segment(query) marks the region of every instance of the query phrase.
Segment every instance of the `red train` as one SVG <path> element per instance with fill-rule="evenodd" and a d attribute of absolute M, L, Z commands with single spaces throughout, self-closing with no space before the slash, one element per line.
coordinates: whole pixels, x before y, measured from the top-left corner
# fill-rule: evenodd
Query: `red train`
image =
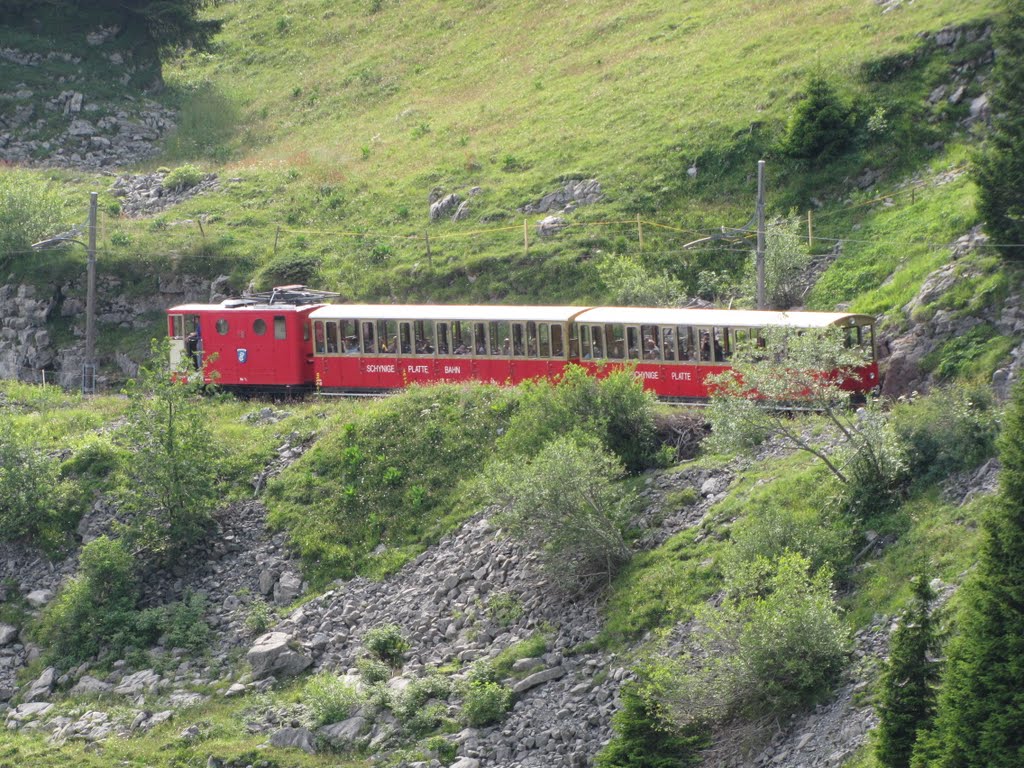
<path fill-rule="evenodd" d="M 734 348 L 766 327 L 817 328 L 835 326 L 845 329 L 849 343 L 864 348 L 868 363 L 843 385 L 851 391 L 868 391 L 878 384 L 873 318 L 865 314 L 622 307 L 330 304 L 328 295 L 291 286 L 268 293 L 214 304 L 185 304 L 167 310 L 173 364 L 186 360 L 204 371 L 204 378 L 230 389 L 273 392 L 317 390 L 328 393 L 370 393 L 400 388 L 411 382 L 479 381 L 512 384 L 539 378 L 556 379 L 570 363 L 597 373 L 630 363 L 647 388 L 663 398 L 700 399 L 709 396 L 704 377 L 727 367 Z"/>

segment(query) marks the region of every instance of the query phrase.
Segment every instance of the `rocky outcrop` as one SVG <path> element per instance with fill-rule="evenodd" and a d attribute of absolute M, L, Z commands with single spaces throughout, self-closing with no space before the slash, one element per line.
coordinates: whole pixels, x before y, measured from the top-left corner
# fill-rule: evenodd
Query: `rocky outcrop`
<path fill-rule="evenodd" d="M 581 205 L 591 205 L 600 202 L 604 197 L 599 180 L 593 179 L 576 179 L 567 181 L 563 188 L 546 194 L 534 202 L 525 204 L 519 208 L 520 212 L 527 214 L 555 211 L 566 214 L 571 212 Z"/>
<path fill-rule="evenodd" d="M 122 175 L 117 177 L 110 191 L 121 200 L 121 213 L 130 218 L 152 215 L 170 208 L 198 195 L 219 188 L 218 174 L 206 174 L 195 184 L 179 188 L 171 188 L 165 185 L 168 172 L 158 171 L 150 174 Z"/>

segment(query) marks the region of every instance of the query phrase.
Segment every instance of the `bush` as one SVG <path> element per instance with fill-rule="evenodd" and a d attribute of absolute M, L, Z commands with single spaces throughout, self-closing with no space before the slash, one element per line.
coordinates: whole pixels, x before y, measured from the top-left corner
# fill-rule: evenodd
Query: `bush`
<path fill-rule="evenodd" d="M 849 635 L 838 614 L 826 568 L 811 576 L 809 562 L 800 555 L 786 554 L 772 567 L 762 593 L 725 600 L 719 608 L 706 607 L 698 612 L 687 658 L 666 660 L 677 668 L 666 702 L 679 726 L 736 715 L 755 717 L 771 713 L 779 717 L 798 708 L 827 690 L 845 664 Z"/>
<path fill-rule="evenodd" d="M 166 644 L 172 648 L 183 648 L 194 654 L 199 654 L 209 646 L 211 630 L 204 617 L 207 605 L 207 598 L 200 594 L 186 594 L 182 601 L 174 603 L 166 608 L 164 624 L 167 637 Z"/>
<path fill-rule="evenodd" d="M 470 683 L 463 692 L 462 718 L 469 727 L 483 727 L 499 722 L 511 707 L 513 699 L 513 691 L 498 682 L 482 681 Z"/>
<path fill-rule="evenodd" d="M 547 381 L 530 382 L 522 386 L 518 407 L 512 417 L 507 432 L 499 442 L 499 450 L 527 457 L 535 456 L 544 445 L 556 437 L 575 434 L 597 438 L 610 451 L 616 454 L 630 472 L 637 472 L 649 467 L 666 465 L 671 457 L 659 448 L 653 416 L 653 398 L 628 369 L 617 371 L 599 380 L 579 366 L 569 366 L 560 380 L 554 384 Z"/>
<path fill-rule="evenodd" d="M 459 745 L 445 736 L 438 735 L 430 738 L 426 741 L 426 748 L 437 755 L 438 761 L 444 766 L 450 765 L 456 760 L 458 752 Z"/>
<path fill-rule="evenodd" d="M 167 173 L 163 180 L 162 185 L 164 188 L 172 191 L 179 191 L 190 188 L 197 185 L 204 179 L 205 175 L 200 169 L 193 165 L 189 164 L 184 164 Z"/>
<path fill-rule="evenodd" d="M 361 658 L 356 660 L 356 667 L 363 681 L 368 684 L 371 684 L 388 681 L 393 675 L 394 671 L 389 665 L 379 659 Z"/>
<path fill-rule="evenodd" d="M 274 616 L 271 608 L 267 602 L 263 600 L 254 600 L 250 605 L 244 623 L 245 628 L 253 635 L 261 635 L 267 631 L 273 622 Z"/>
<path fill-rule="evenodd" d="M 631 555 L 622 534 L 632 509 L 634 498 L 614 482 L 623 473 L 622 465 L 595 440 L 578 436 L 557 438 L 548 443 L 524 466 L 522 461 L 498 461 L 490 465 L 481 483 L 484 496 L 506 509 L 495 517 L 509 533 L 539 551 L 542 566 L 553 585 L 570 592 L 583 591 L 603 582 L 607 584 Z"/>
<path fill-rule="evenodd" d="M 56 460 L 48 458 L 32 441 L 29 436 L 16 428 L 10 417 L 0 416 L 0 539 L 8 541 L 24 540 L 52 549 L 61 544 L 65 533 L 74 524 L 68 513 L 73 503 L 70 484 L 59 480 L 59 465 Z"/>
<path fill-rule="evenodd" d="M 47 650 L 48 658 L 65 667 L 82 662 L 105 651 L 116 656 L 126 647 L 154 638 L 159 629 L 150 622 L 140 622 L 140 616 L 135 609 L 138 592 L 134 559 L 122 541 L 102 536 L 83 546 L 80 557 L 80 573 L 62 588 L 55 599 L 44 611 L 35 633 Z M 140 637 L 142 628 L 149 630 L 150 637 Z"/>
<path fill-rule="evenodd" d="M 395 624 L 386 624 L 371 628 L 364 637 L 364 645 L 367 651 L 381 661 L 395 667 L 400 666 L 404 659 L 405 653 L 410 647 L 400 627 Z"/>
<path fill-rule="evenodd" d="M 449 679 L 439 674 L 433 673 L 414 680 L 405 688 L 392 704 L 392 712 L 413 732 L 423 732 L 436 727 L 445 716 L 447 711 L 445 707 L 436 707 L 440 703 L 446 701 L 452 692 L 452 686 Z M 428 706 L 433 701 L 434 705 Z"/>
<path fill-rule="evenodd" d="M 962 389 L 945 388 L 936 390 L 923 397 L 915 397 L 899 403 L 893 408 L 891 420 L 893 429 L 906 448 L 909 474 L 915 483 L 925 486 L 945 479 L 954 472 L 973 469 L 994 455 L 997 428 L 996 415 L 991 406 L 990 397 L 986 391 L 966 392 Z"/>
<path fill-rule="evenodd" d="M 309 710 L 315 726 L 327 725 L 345 720 L 352 716 L 362 703 L 362 698 L 355 687 L 345 682 L 336 675 L 329 672 L 323 672 L 310 678 L 303 687 L 302 699 Z"/>

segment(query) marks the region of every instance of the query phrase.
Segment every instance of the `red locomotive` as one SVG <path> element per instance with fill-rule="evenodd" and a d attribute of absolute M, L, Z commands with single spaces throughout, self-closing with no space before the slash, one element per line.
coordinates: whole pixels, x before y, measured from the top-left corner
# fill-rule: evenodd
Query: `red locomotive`
<path fill-rule="evenodd" d="M 662 398 L 701 399 L 709 397 L 705 377 L 727 368 L 735 346 L 758 336 L 759 329 L 776 326 L 803 329 L 837 326 L 844 329 L 849 343 L 863 348 L 868 362 L 843 385 L 851 391 L 867 391 L 878 385 L 878 368 L 874 350 L 874 319 L 867 314 L 619 307 L 330 304 L 333 295 L 308 291 L 297 285 L 215 305 L 189 304 L 168 309 L 173 364 L 186 359 L 204 372 L 205 379 L 231 389 L 272 392 L 316 390 L 327 393 L 371 393 L 401 388 L 410 383 L 477 381 L 513 384 L 538 378 L 557 379 L 569 363 L 583 366 L 597 375 L 631 364 L 646 387 Z"/>

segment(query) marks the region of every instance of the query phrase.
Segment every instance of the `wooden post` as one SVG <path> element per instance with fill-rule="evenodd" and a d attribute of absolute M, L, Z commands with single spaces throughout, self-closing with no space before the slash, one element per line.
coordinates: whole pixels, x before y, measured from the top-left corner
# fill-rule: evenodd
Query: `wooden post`
<path fill-rule="evenodd" d="M 274 256 L 277 255 L 279 235 L 280 235 L 280 225 L 278 225 L 276 230 L 274 244 Z"/>
<path fill-rule="evenodd" d="M 636 215 L 636 221 L 638 233 L 639 249 L 642 253 L 644 247 L 643 240 L 643 235 L 641 218 L 639 212 Z"/>
<path fill-rule="evenodd" d="M 810 208 L 807 213 L 808 235 L 808 248 L 813 248 L 813 220 L 812 216 L 813 212 Z"/>
<path fill-rule="evenodd" d="M 196 221 L 202 237 L 205 241 L 205 232 L 200 218 L 197 218 Z"/>
<path fill-rule="evenodd" d="M 528 256 L 529 247 L 528 224 L 528 220 L 524 218 L 524 255 Z"/>
<path fill-rule="evenodd" d="M 429 238 L 429 232 L 425 232 L 425 239 L 426 253 L 428 261 L 428 266 L 432 272 L 432 255 Z"/>
<path fill-rule="evenodd" d="M 756 297 L 757 309 L 762 310 L 766 308 L 765 285 L 765 201 L 764 176 L 765 160 L 758 160 L 757 176 L 758 188 L 756 209 L 757 227 L 756 276 L 757 284 Z"/>

